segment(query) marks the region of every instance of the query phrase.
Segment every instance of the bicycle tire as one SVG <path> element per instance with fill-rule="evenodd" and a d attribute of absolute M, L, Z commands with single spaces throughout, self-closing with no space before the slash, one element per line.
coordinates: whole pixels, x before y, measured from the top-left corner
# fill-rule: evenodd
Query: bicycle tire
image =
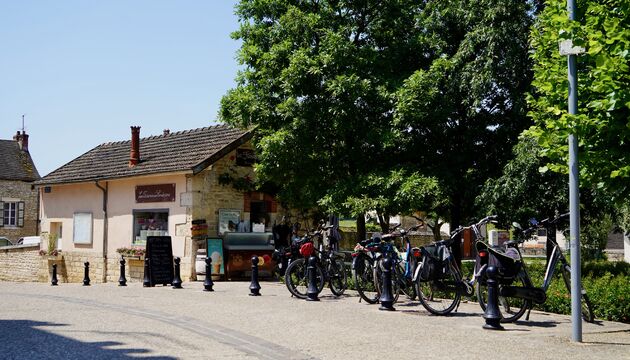
<path fill-rule="evenodd" d="M 374 273 L 374 278 L 376 290 L 380 299 L 382 292 L 383 280 L 382 282 L 384 268 L 383 263 L 383 258 L 381 258 L 376 261 L 374 268 L 375 275 Z M 392 292 L 393 302 L 395 303 L 398 301 L 400 293 L 400 289 L 397 274 L 395 268 L 391 272 Z M 397 266 L 394 263 L 393 266 Z"/>
<path fill-rule="evenodd" d="M 329 285 L 330 289 L 334 296 L 338 297 L 342 295 L 347 288 L 347 277 L 345 269 L 345 263 L 340 259 L 332 259 L 328 264 L 328 269 L 327 271 L 329 279 Z"/>
<path fill-rule="evenodd" d="M 582 287 L 581 292 L 581 307 L 582 317 L 584 321 L 592 323 L 595 319 L 593 311 L 593 307 L 591 302 L 585 290 Z M 562 276 L 569 294 L 571 294 L 571 270 L 569 265 L 565 265 L 561 267 L 562 272 Z"/>
<path fill-rule="evenodd" d="M 461 294 L 459 290 L 460 286 L 461 278 L 453 269 L 449 263 L 446 271 L 441 278 L 427 281 L 422 281 L 419 276 L 416 282 L 416 292 L 420 302 L 426 310 L 435 315 L 447 315 L 453 311 L 459 303 L 461 298 Z M 421 262 L 418 266 L 423 266 Z M 420 273 L 423 271 L 420 267 Z"/>
<path fill-rule="evenodd" d="M 519 298 L 499 296 L 499 309 L 501 312 L 502 318 L 499 322 L 506 323 L 510 323 L 515 322 L 521 318 L 525 312 L 531 305 L 531 301 L 529 300 Z M 487 284 L 485 279 L 480 279 L 475 285 L 475 293 L 477 297 L 479 305 L 484 312 L 486 311 L 487 297 Z M 515 280 L 519 286 L 526 287 L 525 275 L 521 272 L 517 276 Z M 499 292 L 503 285 L 499 284 Z"/>
<path fill-rule="evenodd" d="M 307 298 L 307 294 L 308 284 L 306 260 L 303 258 L 292 261 L 286 270 L 285 277 L 285 283 L 287 288 L 293 296 L 302 299 Z M 316 266 L 317 273 L 316 277 L 318 293 L 320 293 L 324 286 L 324 278 L 321 266 Z"/>
<path fill-rule="evenodd" d="M 360 298 L 370 304 L 375 304 L 378 302 L 379 296 L 375 289 L 374 276 L 374 260 L 361 252 L 353 263 L 353 276 L 356 289 L 359 294 Z"/>

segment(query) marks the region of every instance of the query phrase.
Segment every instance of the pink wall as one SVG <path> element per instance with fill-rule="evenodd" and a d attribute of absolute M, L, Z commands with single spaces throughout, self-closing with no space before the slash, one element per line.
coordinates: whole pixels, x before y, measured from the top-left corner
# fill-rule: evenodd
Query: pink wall
<path fill-rule="evenodd" d="M 172 239 L 174 256 L 184 256 L 185 234 L 181 229 L 188 229 L 187 222 L 187 207 L 180 207 L 180 194 L 186 191 L 186 175 L 182 173 L 177 175 L 159 176 L 150 176 L 108 181 L 108 256 L 117 255 L 116 248 L 132 246 L 133 233 L 133 210 L 150 209 L 168 209 L 169 214 L 168 227 L 168 232 Z M 103 233 L 104 225 L 102 208 L 103 204 L 103 192 L 93 183 L 83 183 L 81 184 L 55 185 L 50 193 L 45 193 L 41 188 L 41 206 L 42 232 L 50 232 L 50 222 L 63 222 L 62 242 L 61 247 L 63 251 L 83 251 L 103 253 Z M 135 203 L 135 188 L 138 185 L 168 184 L 174 184 L 176 188 L 176 197 L 174 202 Z M 92 244 L 73 244 L 73 215 L 77 212 L 91 212 L 93 217 Z M 105 182 L 99 182 L 101 186 L 105 187 Z M 181 233 L 177 236 L 177 227 Z"/>

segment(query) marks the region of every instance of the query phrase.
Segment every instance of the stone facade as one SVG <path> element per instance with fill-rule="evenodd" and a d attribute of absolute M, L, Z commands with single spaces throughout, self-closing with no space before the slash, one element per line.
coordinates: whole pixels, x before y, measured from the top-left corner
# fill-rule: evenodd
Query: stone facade
<path fill-rule="evenodd" d="M 21 237 L 38 235 L 38 193 L 31 182 L 15 180 L 0 180 L 0 201 L 24 202 L 24 223 L 22 227 L 16 226 L 4 226 L 0 227 L 0 235 L 9 238 L 14 244 Z"/>
<path fill-rule="evenodd" d="M 39 254 L 39 245 L 22 245 L 18 246 L 12 246 L 0 247 L 0 281 L 19 281 L 23 282 L 38 281 L 40 277 L 40 265 L 42 258 Z"/>

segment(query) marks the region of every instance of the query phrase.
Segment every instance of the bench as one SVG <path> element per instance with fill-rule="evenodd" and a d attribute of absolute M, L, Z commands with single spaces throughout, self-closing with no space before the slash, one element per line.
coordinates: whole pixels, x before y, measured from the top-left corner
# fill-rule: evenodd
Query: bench
<path fill-rule="evenodd" d="M 254 255 L 259 257 L 259 277 L 271 276 L 273 268 L 271 257 L 275 248 L 272 241 L 272 233 L 246 233 L 228 232 L 224 234 L 223 243 L 227 260 L 225 272 L 228 279 L 247 276 L 251 274 L 251 259 Z"/>

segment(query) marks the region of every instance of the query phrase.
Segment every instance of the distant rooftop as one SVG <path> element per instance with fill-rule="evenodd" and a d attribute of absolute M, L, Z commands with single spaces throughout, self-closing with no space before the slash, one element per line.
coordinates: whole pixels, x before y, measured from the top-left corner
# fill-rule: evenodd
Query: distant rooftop
<path fill-rule="evenodd" d="M 169 133 L 165 131 L 163 135 L 152 136 L 140 139 L 140 162 L 134 166 L 129 166 L 131 140 L 106 143 L 102 144 L 55 170 L 38 181 L 39 185 L 83 182 L 122 178 L 144 175 L 189 171 L 198 173 L 253 137 L 251 132 L 237 129 L 227 125 L 218 125 L 208 127 Z"/>
<path fill-rule="evenodd" d="M 28 151 L 23 151 L 17 141 L 13 140 L 0 140 L 0 180 L 31 181 L 39 180 L 40 176 L 36 168 Z"/>

